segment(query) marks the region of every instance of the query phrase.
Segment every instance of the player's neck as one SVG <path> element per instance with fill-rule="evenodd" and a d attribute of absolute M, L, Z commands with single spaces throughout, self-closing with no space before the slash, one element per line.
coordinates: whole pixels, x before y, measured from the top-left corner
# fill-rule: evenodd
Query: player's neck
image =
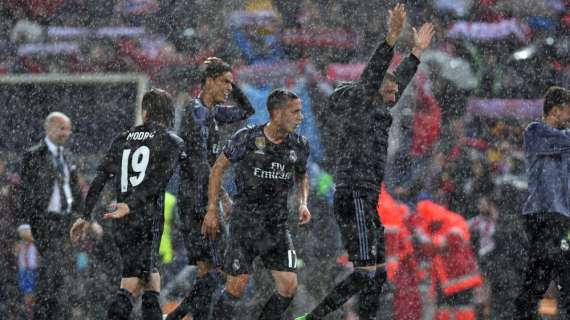
<path fill-rule="evenodd" d="M 211 94 L 206 93 L 208 92 L 202 91 L 199 97 L 207 108 L 211 108 L 214 106 L 215 102 Z"/>
<path fill-rule="evenodd" d="M 545 116 L 547 117 L 544 117 L 543 121 L 551 127 L 554 128 L 559 129 L 563 129 L 564 126 L 560 122 L 556 117 L 549 116 Z"/>
<path fill-rule="evenodd" d="M 280 128 L 272 122 L 269 122 L 263 129 L 265 135 L 268 140 L 275 144 L 279 144 L 284 142 L 284 141 L 288 135 L 287 131 L 281 128 Z"/>

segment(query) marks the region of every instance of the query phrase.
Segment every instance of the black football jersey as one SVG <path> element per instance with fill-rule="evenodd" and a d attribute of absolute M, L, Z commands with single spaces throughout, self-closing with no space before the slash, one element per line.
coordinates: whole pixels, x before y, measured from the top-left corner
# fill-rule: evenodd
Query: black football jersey
<path fill-rule="evenodd" d="M 84 217 L 89 218 L 92 210 L 97 201 L 99 194 L 108 180 L 113 179 L 117 202 L 127 203 L 132 214 L 162 214 L 163 202 L 163 197 L 167 183 L 180 163 L 186 159 L 184 141 L 169 129 L 149 124 L 134 127 L 127 131 L 118 135 L 113 141 L 109 150 L 97 170 L 97 174 L 92 184 L 87 197 Z"/>
<path fill-rule="evenodd" d="M 186 107 L 180 133 L 185 142 L 188 159 L 181 168 L 181 185 L 179 196 L 184 205 L 188 205 L 197 212 L 205 212 L 207 207 L 207 192 L 210 169 L 221 151 L 220 134 L 221 126 L 245 120 L 254 112 L 253 108 L 244 95 L 237 106 L 216 105 L 210 109 L 198 98 L 192 100 L 190 105 Z M 182 215 L 188 214 L 185 210 L 181 210 Z"/>
<path fill-rule="evenodd" d="M 296 175 L 305 173 L 307 169 L 307 162 L 309 155 L 309 146 L 307 141 L 303 136 L 293 133 L 288 135 L 283 143 L 275 144 L 265 137 L 263 130 L 265 125 L 243 128 L 235 133 L 223 150 L 225 155 L 235 166 L 235 180 L 237 187 L 237 195 L 235 196 L 236 206 L 241 207 L 251 205 L 280 207 L 279 212 L 283 212 L 282 208 L 286 208 L 288 192 L 293 188 Z"/>

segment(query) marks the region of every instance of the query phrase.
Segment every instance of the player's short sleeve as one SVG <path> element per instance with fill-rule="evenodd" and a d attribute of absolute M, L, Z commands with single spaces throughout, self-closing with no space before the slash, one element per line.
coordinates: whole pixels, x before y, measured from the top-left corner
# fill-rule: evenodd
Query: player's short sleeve
<path fill-rule="evenodd" d="M 188 157 L 185 146 L 185 141 L 180 137 L 173 132 L 169 131 L 170 138 L 171 138 L 175 147 L 176 152 L 177 156 L 177 160 L 181 162 L 185 161 Z"/>
<path fill-rule="evenodd" d="M 119 162 L 118 160 L 122 154 L 121 147 L 126 135 L 127 134 L 123 133 L 114 138 L 98 168 L 98 171 L 104 172 L 111 176 L 115 174 L 120 170 L 118 166 Z"/>
<path fill-rule="evenodd" d="M 307 139 L 304 137 L 300 137 L 300 153 L 298 161 L 296 162 L 295 169 L 296 173 L 301 174 L 307 173 L 308 159 L 310 155 L 310 148 Z"/>
<path fill-rule="evenodd" d="M 248 146 L 250 134 L 250 129 L 243 129 L 236 132 L 227 143 L 223 148 L 223 152 L 229 161 L 236 162 L 242 159 L 246 154 L 248 150 Z"/>

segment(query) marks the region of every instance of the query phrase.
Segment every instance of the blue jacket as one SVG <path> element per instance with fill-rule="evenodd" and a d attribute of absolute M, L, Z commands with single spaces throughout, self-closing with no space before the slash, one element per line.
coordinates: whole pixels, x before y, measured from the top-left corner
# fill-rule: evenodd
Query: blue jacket
<path fill-rule="evenodd" d="M 564 130 L 556 129 L 542 122 L 533 122 L 529 124 L 524 133 L 524 148 L 528 179 L 528 197 L 523 209 L 523 215 L 530 215 L 545 212 L 549 212 L 561 214 L 570 218 L 570 197 L 569 186 L 570 182 L 569 178 L 570 162 L 570 130 Z"/>

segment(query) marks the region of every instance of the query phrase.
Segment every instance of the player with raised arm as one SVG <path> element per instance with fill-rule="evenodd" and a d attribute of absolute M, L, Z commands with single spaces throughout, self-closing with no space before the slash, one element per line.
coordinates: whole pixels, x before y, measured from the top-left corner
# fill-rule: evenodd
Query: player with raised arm
<path fill-rule="evenodd" d="M 335 169 L 334 178 L 336 186 L 334 197 L 334 212 L 348 256 L 355 268 L 353 272 L 335 286 L 329 294 L 308 314 L 296 319 L 301 320 L 321 319 L 341 306 L 355 294 L 359 294 L 358 313 L 360 319 L 376 319 L 380 298 L 381 290 L 386 278 L 384 248 L 384 229 L 377 213 L 377 201 L 383 179 L 388 145 L 388 136 L 392 120 L 389 108 L 396 104 L 399 87 L 405 88 L 416 72 L 421 54 L 428 46 L 433 36 L 433 26 L 429 23 L 423 24 L 419 31 L 414 28 L 414 47 L 411 54 L 403 60 L 394 74 L 388 72 L 388 68 L 393 56 L 394 46 L 405 24 L 406 12 L 403 4 L 397 4 L 388 14 L 388 33 L 372 55 L 359 80 L 344 84 L 335 90 L 329 99 L 331 110 L 340 123 L 335 143 L 338 147 L 335 153 Z"/>

